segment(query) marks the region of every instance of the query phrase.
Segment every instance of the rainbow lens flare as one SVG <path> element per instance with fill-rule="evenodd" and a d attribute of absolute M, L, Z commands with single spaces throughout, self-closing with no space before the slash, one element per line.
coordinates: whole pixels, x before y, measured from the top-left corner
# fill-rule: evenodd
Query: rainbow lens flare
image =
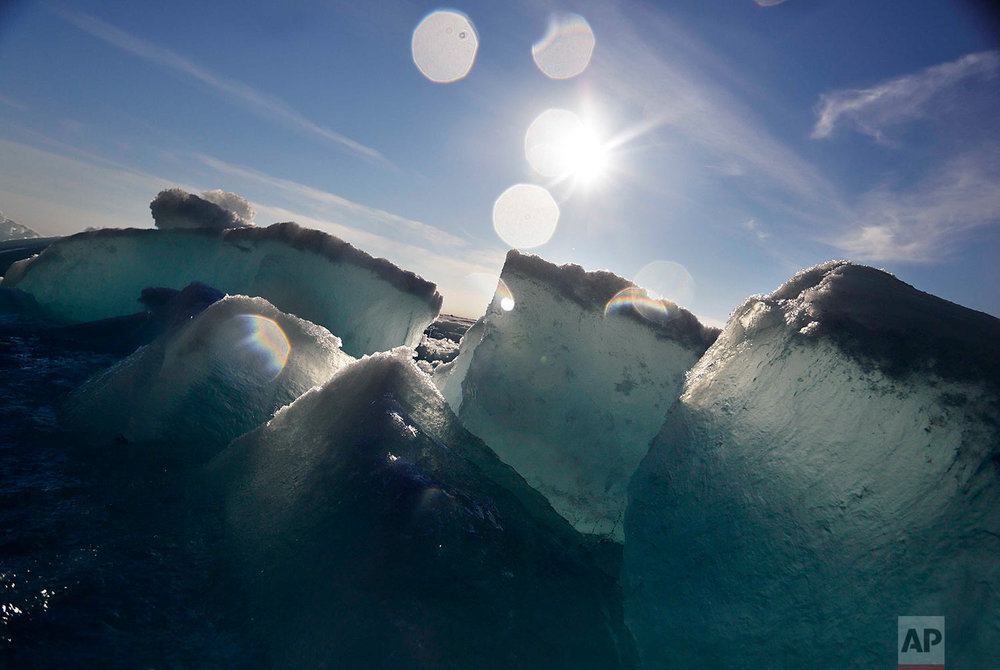
<path fill-rule="evenodd" d="M 580 74 L 588 67 L 596 42 L 594 33 L 586 20 L 577 13 L 551 17 L 547 31 L 541 40 L 532 46 L 532 56 L 539 69 L 547 76 L 553 79 L 568 79 Z"/>
<path fill-rule="evenodd" d="M 233 317 L 233 321 L 238 325 L 242 338 L 235 341 L 233 352 L 244 366 L 248 368 L 254 376 L 260 376 L 269 381 L 274 380 L 284 369 L 291 349 L 288 339 L 279 325 L 272 319 L 257 314 L 244 314 Z"/>
<path fill-rule="evenodd" d="M 605 317 L 612 313 L 632 309 L 646 319 L 655 323 L 663 323 L 670 314 L 666 301 L 650 299 L 644 289 L 633 287 L 628 287 L 616 293 L 606 304 L 604 310 Z"/>
<path fill-rule="evenodd" d="M 499 298 L 499 303 L 502 310 L 508 312 L 513 310 L 516 303 L 513 295 L 506 283 L 502 279 L 498 279 L 498 284 L 496 289 L 495 298 Z"/>

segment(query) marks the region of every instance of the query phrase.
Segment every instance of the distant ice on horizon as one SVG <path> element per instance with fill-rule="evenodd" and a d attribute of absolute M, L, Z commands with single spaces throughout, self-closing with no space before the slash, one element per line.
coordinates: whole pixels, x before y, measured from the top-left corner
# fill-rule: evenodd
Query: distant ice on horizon
<path fill-rule="evenodd" d="M 27 226 L 19 224 L 5 216 L 3 212 L 0 212 L 0 242 L 25 239 L 39 238 L 41 235 Z"/>

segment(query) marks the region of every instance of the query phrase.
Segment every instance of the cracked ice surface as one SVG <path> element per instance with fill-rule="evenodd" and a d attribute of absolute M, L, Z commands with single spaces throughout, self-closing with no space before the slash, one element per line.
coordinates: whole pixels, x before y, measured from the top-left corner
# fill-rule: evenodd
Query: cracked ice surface
<path fill-rule="evenodd" d="M 556 266 L 539 258 L 509 251 L 501 278 L 513 295 L 515 306 L 510 312 L 501 307 L 499 293 L 483 318 L 465 335 L 458 358 L 436 370 L 435 381 L 464 424 L 547 498 L 577 530 L 621 541 L 627 483 L 677 396 L 687 370 L 696 362 L 718 331 L 704 328 L 691 314 L 672 305 L 669 315 L 656 324 L 631 311 L 604 314 L 605 304 L 631 283 L 608 272 L 586 272 L 578 266 Z"/>

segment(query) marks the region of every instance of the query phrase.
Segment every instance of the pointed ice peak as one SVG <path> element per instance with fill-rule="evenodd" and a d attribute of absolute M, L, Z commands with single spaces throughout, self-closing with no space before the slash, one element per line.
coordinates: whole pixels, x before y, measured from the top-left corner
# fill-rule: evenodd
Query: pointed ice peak
<path fill-rule="evenodd" d="M 739 341 L 752 339 L 755 331 L 776 327 L 787 328 L 806 338 L 825 338 L 832 341 L 846 353 L 867 365 L 874 365 L 887 374 L 897 376 L 919 371 L 957 380 L 991 379 L 1000 384 L 1000 320 L 990 315 L 969 309 L 919 290 L 882 270 L 845 261 L 829 261 L 798 273 L 769 295 L 751 297 L 735 310 L 721 336 L 719 347 L 728 347 Z"/>
<path fill-rule="evenodd" d="M 11 240 L 16 240 L 36 238 L 42 237 L 37 232 L 26 226 L 19 224 L 5 216 L 3 212 L 0 212 L 0 242 Z"/>
<path fill-rule="evenodd" d="M 634 668 L 637 664 L 621 616 L 617 576 L 620 570 L 620 549 L 582 537 L 554 512 L 545 499 L 463 427 L 412 360 L 413 350 L 398 349 L 368 356 L 341 369 L 327 383 L 304 394 L 266 424 L 234 441 L 207 467 L 207 481 L 217 484 L 218 498 L 224 502 L 227 569 L 222 571 L 257 615 L 251 623 L 273 667 L 340 667 L 395 668 L 450 667 L 499 667 L 599 669 Z"/>
<path fill-rule="evenodd" d="M 510 286 L 510 275 L 524 276 L 546 285 L 553 296 L 571 301 L 584 310 L 592 312 L 602 312 L 623 292 L 634 292 L 638 295 L 646 296 L 645 289 L 624 278 L 606 270 L 588 271 L 576 264 L 557 265 L 534 255 L 524 254 L 512 249 L 508 252 L 500 278 L 505 285 Z M 690 311 L 668 300 L 659 301 L 647 300 L 647 302 L 661 302 L 662 308 L 652 313 L 639 309 L 627 309 L 617 312 L 671 338 L 695 347 L 708 347 L 719 333 L 718 329 L 703 325 Z M 513 295 L 514 304 L 517 305 L 517 296 Z"/>
<path fill-rule="evenodd" d="M 555 510 L 581 532 L 620 542 L 624 540 L 622 521 L 629 478 L 643 457 L 669 406 L 676 400 L 687 370 L 699 359 L 719 331 L 702 326 L 694 316 L 670 302 L 653 300 L 627 280 L 605 271 L 589 272 L 576 265 L 557 266 L 537 257 L 510 251 L 501 275 L 501 287 L 485 315 L 464 335 L 457 359 L 436 369 L 433 379 L 464 424 L 549 500 Z M 515 304 L 509 311 L 502 303 L 509 297 Z M 628 291 L 629 301 L 614 302 Z"/>
<path fill-rule="evenodd" d="M 770 295 L 752 297 L 734 312 L 719 338 L 697 363 L 630 484 L 624 573 L 627 619 L 648 667 L 745 667 L 748 659 L 781 659 L 781 667 L 815 666 L 816 645 L 824 649 L 822 668 L 865 668 L 877 666 L 885 655 L 879 641 L 896 639 L 886 612 L 947 612 L 949 629 L 962 631 L 963 643 L 948 650 L 955 667 L 988 667 L 994 656 L 1000 601 L 994 588 L 1000 551 L 1000 396 L 998 320 L 921 292 L 881 270 L 839 261 L 804 270 Z"/>

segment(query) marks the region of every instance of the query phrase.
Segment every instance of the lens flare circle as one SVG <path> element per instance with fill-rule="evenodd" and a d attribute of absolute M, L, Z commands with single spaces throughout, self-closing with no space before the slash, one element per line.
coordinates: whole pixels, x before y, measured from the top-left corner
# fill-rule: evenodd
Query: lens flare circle
<path fill-rule="evenodd" d="M 637 287 L 628 287 L 616 293 L 606 304 L 604 310 L 604 316 L 617 312 L 634 311 L 647 320 L 656 323 L 664 323 L 671 314 L 670 307 L 663 301 L 650 298 L 645 290 Z"/>
<path fill-rule="evenodd" d="M 438 10 L 427 15 L 414 30 L 411 42 L 412 55 L 415 65 L 426 78 L 435 83 L 450 83 L 464 78 L 473 66 L 478 48 L 478 37 L 474 27 L 468 17 L 459 12 L 448 10 Z"/>
<path fill-rule="evenodd" d="M 649 295 L 655 299 L 665 299 L 681 305 L 690 305 L 693 298 L 695 282 L 688 270 L 682 264 L 671 261 L 658 260 L 645 265 L 633 278 L 634 283 L 646 289 Z"/>
<path fill-rule="evenodd" d="M 596 42 L 594 34 L 586 19 L 578 14 L 571 13 L 550 16 L 548 28 L 543 38 L 532 46 L 532 56 L 538 68 L 547 76 L 553 79 L 568 79 L 576 76 L 585 71 L 590 62 Z"/>
<path fill-rule="evenodd" d="M 513 310 L 516 304 L 513 294 L 506 283 L 503 279 L 498 279 L 495 295 L 495 299 L 499 298 L 499 304 L 502 310 L 508 312 Z"/>
<path fill-rule="evenodd" d="M 290 344 L 280 325 L 270 318 L 255 314 L 245 314 L 232 317 L 232 322 L 239 334 L 233 340 L 231 353 L 245 370 L 253 376 L 258 376 L 268 381 L 274 380 L 284 369 L 291 350 Z"/>
<path fill-rule="evenodd" d="M 511 248 L 523 249 L 537 247 L 549 241 L 555 231 L 560 213 L 559 208 L 549 191 L 540 186 L 531 184 L 516 184 L 503 192 L 494 203 L 493 212 L 493 221 L 495 232 Z"/>
<path fill-rule="evenodd" d="M 526 132 L 524 145 L 525 157 L 534 170 L 543 176 L 551 178 L 564 178 L 572 176 L 590 182 L 603 174 L 607 165 L 607 152 L 598 137 L 597 133 L 573 112 L 565 109 L 548 109 L 535 118 Z"/>

